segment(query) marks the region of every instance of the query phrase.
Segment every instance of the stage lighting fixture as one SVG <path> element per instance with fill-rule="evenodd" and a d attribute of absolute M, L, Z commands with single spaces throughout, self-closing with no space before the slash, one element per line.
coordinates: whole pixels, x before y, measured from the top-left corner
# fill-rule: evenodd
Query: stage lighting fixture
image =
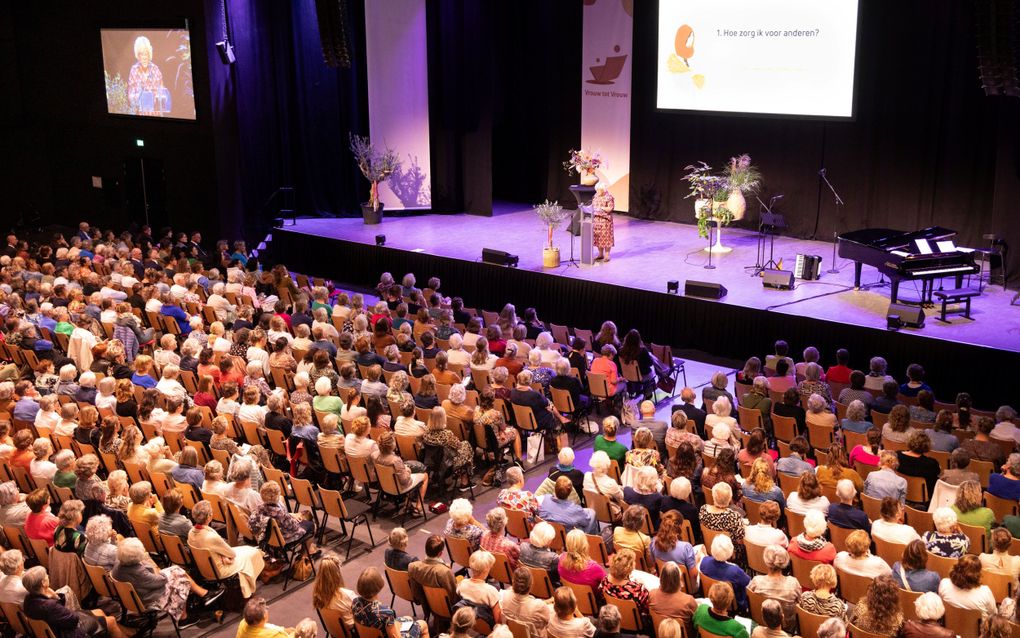
<path fill-rule="evenodd" d="M 678 294 L 679 290 L 679 280 L 668 280 L 666 286 L 667 294 Z"/>
<path fill-rule="evenodd" d="M 383 234 L 379 234 L 375 236 L 375 242 L 377 246 L 385 246 L 386 240 L 386 236 Z"/>

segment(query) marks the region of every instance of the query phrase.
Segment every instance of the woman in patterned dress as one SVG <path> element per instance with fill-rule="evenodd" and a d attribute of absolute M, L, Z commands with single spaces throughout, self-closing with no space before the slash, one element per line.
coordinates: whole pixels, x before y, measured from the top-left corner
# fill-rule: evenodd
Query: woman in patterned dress
<path fill-rule="evenodd" d="M 128 96 L 130 105 L 138 115 L 159 116 L 163 114 L 157 110 L 142 110 L 140 103 L 141 92 L 150 91 L 155 98 L 163 87 L 163 77 L 158 67 L 152 63 L 153 49 L 150 40 L 144 36 L 139 36 L 136 40 L 134 46 L 134 52 L 137 62 L 131 67 L 128 78 Z"/>
<path fill-rule="evenodd" d="M 594 244 L 599 252 L 596 261 L 610 261 L 610 251 L 614 244 L 614 230 L 612 212 L 615 206 L 615 200 L 605 184 L 600 182 L 596 187 L 596 193 L 592 200 Z"/>

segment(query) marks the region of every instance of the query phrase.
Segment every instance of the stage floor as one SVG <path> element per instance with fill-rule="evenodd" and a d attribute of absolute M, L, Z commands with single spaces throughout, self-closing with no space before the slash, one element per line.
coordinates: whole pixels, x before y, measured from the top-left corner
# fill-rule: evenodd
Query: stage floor
<path fill-rule="evenodd" d="M 615 244 L 610 263 L 576 267 L 565 265 L 552 270 L 542 268 L 542 251 L 547 231 L 531 210 L 513 206 L 494 217 L 467 215 L 428 215 L 385 218 L 381 225 L 365 226 L 359 218 L 301 218 L 288 231 L 374 245 L 376 234 L 386 234 L 386 247 L 419 252 L 473 262 L 480 261 L 482 247 L 500 249 L 519 256 L 521 269 L 663 293 L 668 280 L 679 280 L 682 293 L 686 279 L 721 283 L 729 290 L 722 303 L 885 330 L 890 287 L 879 285 L 879 272 L 865 265 L 861 290 L 853 290 L 853 262 L 837 258 L 838 273 L 830 275 L 832 244 L 780 236 L 775 239 L 775 260 L 782 260 L 783 270 L 793 270 L 797 253 L 821 255 L 823 276 L 817 281 L 796 280 L 794 291 L 764 289 L 760 278 L 749 276 L 756 261 L 757 233 L 732 227 L 723 230 L 723 244 L 734 249 L 730 253 L 712 256 L 713 270 L 703 268 L 708 263 L 707 242 L 698 237 L 695 225 L 640 220 L 620 215 L 615 218 Z M 908 334 L 1020 352 L 1020 306 L 1009 306 L 1014 293 L 997 285 L 984 288 L 984 294 L 972 301 L 972 321 L 951 313 L 946 324 L 938 320 L 938 308 L 928 310 L 924 329 L 903 329 Z M 570 235 L 561 229 L 555 239 L 564 261 L 570 254 Z M 900 298 L 919 297 L 919 285 L 904 281 L 900 287 Z M 575 254 L 579 256 L 579 239 L 575 239 Z M 950 278 L 945 287 L 954 287 Z M 970 285 L 978 287 L 974 277 Z"/>

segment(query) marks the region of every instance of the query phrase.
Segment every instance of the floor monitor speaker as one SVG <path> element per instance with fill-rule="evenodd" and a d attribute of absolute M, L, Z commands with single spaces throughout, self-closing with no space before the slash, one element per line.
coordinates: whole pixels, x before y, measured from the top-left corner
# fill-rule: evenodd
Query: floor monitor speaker
<path fill-rule="evenodd" d="M 712 282 L 704 282 L 692 280 L 685 281 L 685 296 L 705 297 L 707 298 L 720 299 L 727 294 L 727 290 L 723 285 Z"/>
<path fill-rule="evenodd" d="M 764 287 L 785 290 L 792 290 L 794 283 L 794 272 L 788 271 L 767 269 L 762 272 L 762 282 Z"/>

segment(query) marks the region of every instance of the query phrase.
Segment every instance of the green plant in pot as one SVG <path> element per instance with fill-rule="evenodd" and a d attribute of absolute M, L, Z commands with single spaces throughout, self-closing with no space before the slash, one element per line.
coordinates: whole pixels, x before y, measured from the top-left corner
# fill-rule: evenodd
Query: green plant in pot
<path fill-rule="evenodd" d="M 560 265 L 559 249 L 553 243 L 555 230 L 568 218 L 572 215 L 573 211 L 564 209 L 558 202 L 551 202 L 547 199 L 543 203 L 536 205 L 534 209 L 537 215 L 547 227 L 547 243 L 543 250 L 543 267 L 554 268 Z"/>
<path fill-rule="evenodd" d="M 687 173 L 681 178 L 689 183 L 690 192 L 685 198 L 695 197 L 695 214 L 698 226 L 699 236 L 707 239 L 710 220 L 718 219 L 721 224 L 725 224 L 732 220 L 732 215 L 725 204 L 728 196 L 728 189 L 726 179 L 722 176 L 713 174 L 711 166 L 702 161 L 685 167 Z"/>
<path fill-rule="evenodd" d="M 371 184 L 369 197 L 369 201 L 361 206 L 364 220 L 366 224 L 379 224 L 382 218 L 383 206 L 379 198 L 379 184 L 384 181 L 395 171 L 399 168 L 401 163 L 395 150 L 387 148 L 380 149 L 373 145 L 368 137 L 364 137 L 351 133 L 350 138 L 350 148 L 362 173 Z"/>

